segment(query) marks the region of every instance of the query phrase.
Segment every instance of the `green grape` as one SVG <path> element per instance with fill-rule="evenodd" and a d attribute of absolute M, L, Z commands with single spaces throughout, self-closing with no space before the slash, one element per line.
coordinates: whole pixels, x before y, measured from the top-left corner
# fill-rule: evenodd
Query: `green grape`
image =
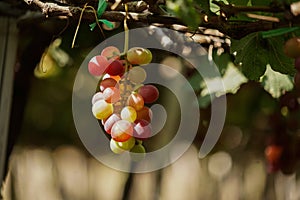
<path fill-rule="evenodd" d="M 135 139 L 136 138 L 132 137 L 130 139 L 124 142 L 118 142 L 117 144 L 121 149 L 129 151 L 131 149 L 132 149 L 135 144 Z"/>
<path fill-rule="evenodd" d="M 135 121 L 137 117 L 137 113 L 135 109 L 134 108 L 130 106 L 128 106 L 124 107 L 121 111 L 121 119 L 126 120 L 130 122 L 134 122 Z"/>
<path fill-rule="evenodd" d="M 131 64 L 136 65 L 141 65 L 150 63 L 152 59 L 152 54 L 150 50 L 144 48 L 138 47 L 134 47 L 130 49 L 129 49 L 127 53 L 127 59 Z"/>
<path fill-rule="evenodd" d="M 137 162 L 143 160 L 145 158 L 146 152 L 146 151 L 143 145 L 142 144 L 138 144 L 134 146 L 130 151 L 130 155 L 132 160 Z"/>
<path fill-rule="evenodd" d="M 116 154 L 120 154 L 124 152 L 125 150 L 119 147 L 118 142 L 113 139 L 111 139 L 110 142 L 110 147 L 111 151 L 115 153 Z"/>
<path fill-rule="evenodd" d="M 96 118 L 101 120 L 104 119 L 108 118 L 113 112 L 113 105 L 109 103 L 108 103 L 104 100 L 99 100 L 95 102 L 92 107 L 92 112 L 93 114 Z"/>

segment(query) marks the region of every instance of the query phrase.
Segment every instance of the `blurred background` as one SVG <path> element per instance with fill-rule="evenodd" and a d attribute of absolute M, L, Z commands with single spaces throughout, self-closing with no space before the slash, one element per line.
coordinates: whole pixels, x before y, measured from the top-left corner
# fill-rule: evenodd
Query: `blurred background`
<path fill-rule="evenodd" d="M 72 95 L 73 85 L 77 70 L 89 52 L 103 39 L 99 30 L 90 31 L 87 22 L 81 25 L 77 36 L 75 48 L 71 48 L 77 22 L 66 20 L 48 20 L 32 17 L 18 23 L 18 41 L 17 60 L 15 65 L 11 120 L 9 130 L 7 169 L 6 179 L 2 187 L 2 195 L 5 200 L 114 200 L 124 199 L 133 200 L 149 199 L 176 200 L 188 199 L 192 200 L 209 199 L 232 200 L 236 199 L 255 200 L 263 199 L 274 200 L 300 200 L 299 157 L 299 110 L 295 109 L 300 104 L 293 91 L 278 100 L 265 91 L 260 84 L 254 82 L 240 81 L 235 94 L 227 94 L 227 109 L 226 122 L 221 136 L 213 150 L 206 158 L 199 159 L 198 155 L 210 118 L 210 103 L 199 97 L 201 117 L 198 133 L 193 144 L 180 159 L 166 168 L 149 173 L 135 174 L 120 172 L 105 166 L 90 155 L 81 142 L 75 128 L 72 115 Z M 181 60 L 171 55 L 155 56 L 156 61 L 167 63 L 188 78 L 196 93 L 200 88 L 201 80 L 189 66 Z M 218 32 L 210 30 L 206 35 L 196 34 L 193 38 L 207 49 L 214 49 L 213 53 L 226 51 L 226 42 Z M 168 116 L 174 116 L 165 129 L 171 136 L 178 123 L 173 100 L 168 99 Z M 149 148 L 168 142 L 171 137 L 163 137 L 148 142 Z M 114 29 L 105 31 L 106 37 L 122 31 L 122 25 Z M 161 92 L 161 103 L 165 94 Z M 225 66 L 218 65 L 222 70 Z"/>

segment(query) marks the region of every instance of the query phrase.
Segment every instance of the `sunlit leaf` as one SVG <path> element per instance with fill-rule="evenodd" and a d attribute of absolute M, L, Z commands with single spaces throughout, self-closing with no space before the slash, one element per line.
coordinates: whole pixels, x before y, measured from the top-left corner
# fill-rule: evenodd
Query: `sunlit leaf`
<path fill-rule="evenodd" d="M 267 67 L 266 71 L 261 80 L 261 82 L 265 90 L 269 92 L 272 96 L 272 97 L 277 98 L 279 97 L 287 91 L 289 91 L 293 89 L 293 83 L 291 79 L 288 75 L 282 74 L 278 72 L 273 71 L 270 65 L 267 65 Z"/>

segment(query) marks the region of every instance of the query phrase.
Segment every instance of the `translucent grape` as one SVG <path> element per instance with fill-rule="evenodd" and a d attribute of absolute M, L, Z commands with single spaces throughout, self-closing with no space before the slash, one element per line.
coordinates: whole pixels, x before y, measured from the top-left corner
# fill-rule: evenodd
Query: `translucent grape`
<path fill-rule="evenodd" d="M 135 109 L 134 108 L 130 106 L 128 106 L 124 107 L 121 111 L 121 119 L 126 120 L 130 122 L 134 122 L 135 121 L 137 117 L 137 113 Z"/>
<path fill-rule="evenodd" d="M 146 79 L 146 71 L 141 67 L 140 67 L 136 66 L 138 67 L 133 67 L 133 68 L 129 70 L 128 75 L 128 79 L 132 82 L 136 84 L 139 84 L 145 81 Z"/>
<path fill-rule="evenodd" d="M 90 74 L 94 76 L 100 76 L 104 73 L 106 69 L 109 65 L 109 63 L 107 59 L 105 58 L 107 57 L 101 56 L 95 56 L 89 61 L 88 65 L 88 69 Z"/>
<path fill-rule="evenodd" d="M 134 47 L 130 49 L 129 49 L 127 53 L 127 60 L 132 64 L 137 65 L 141 65 L 150 63 L 152 59 L 152 54 L 150 50 L 144 48 L 138 47 Z"/>
<path fill-rule="evenodd" d="M 152 129 L 150 123 L 145 120 L 136 120 L 134 124 L 133 135 L 134 137 L 141 140 L 151 137 L 152 131 Z"/>
<path fill-rule="evenodd" d="M 114 103 L 120 100 L 120 98 L 121 98 L 119 89 L 114 87 L 110 87 L 106 88 L 103 92 L 103 96 L 105 101 L 109 103 Z"/>
<path fill-rule="evenodd" d="M 132 149 L 135 144 L 135 139 L 136 138 L 132 137 L 131 138 L 124 142 L 118 142 L 117 144 L 121 149 L 129 151 L 131 149 Z"/>
<path fill-rule="evenodd" d="M 109 103 L 108 103 L 104 100 L 99 100 L 94 103 L 96 104 L 93 104 L 92 108 L 92 112 L 93 114 L 96 118 L 102 120 L 100 119 L 105 119 L 109 117 L 113 112 L 113 105 Z"/>
<path fill-rule="evenodd" d="M 111 139 L 110 142 L 110 147 L 111 151 L 115 153 L 116 154 L 120 154 L 124 152 L 125 150 L 121 148 L 120 147 L 117 143 L 119 143 L 113 139 Z"/>
<path fill-rule="evenodd" d="M 113 126 L 117 121 L 121 120 L 121 118 L 119 114 L 114 113 L 105 120 L 103 120 L 104 131 L 105 130 L 109 135 L 111 132 L 111 130 Z"/>
<path fill-rule="evenodd" d="M 159 96 L 159 92 L 157 88 L 153 85 L 145 85 L 140 88 L 139 88 L 138 92 L 143 98 L 145 103 L 152 103 L 156 101 L 157 100 Z"/>
<path fill-rule="evenodd" d="M 149 122 L 150 123 L 152 119 L 153 114 L 151 109 L 145 106 L 141 109 L 142 110 L 137 111 L 137 120 L 145 120 Z"/>
<path fill-rule="evenodd" d="M 92 105 L 96 103 L 95 102 L 99 100 L 103 100 L 104 98 L 103 93 L 102 92 L 98 92 L 94 94 L 92 98 Z"/>
<path fill-rule="evenodd" d="M 142 160 L 146 157 L 145 156 L 146 151 L 143 145 L 142 144 L 138 144 L 134 146 L 130 151 L 131 152 L 130 155 L 132 160 L 137 162 Z"/>
<path fill-rule="evenodd" d="M 142 96 L 140 94 L 136 93 L 133 93 L 128 97 L 127 104 L 128 105 L 132 107 L 137 111 L 141 110 L 144 106 L 144 100 Z"/>
<path fill-rule="evenodd" d="M 114 87 L 118 88 L 119 87 L 117 81 L 115 79 L 111 78 L 107 78 L 103 80 L 102 80 L 100 84 L 100 90 L 103 91 L 108 87 Z"/>
<path fill-rule="evenodd" d="M 104 48 L 101 53 L 101 55 L 107 58 L 108 59 L 115 58 L 113 59 L 118 59 L 120 55 L 120 52 L 118 48 L 114 46 L 109 46 L 105 48 Z"/>
<path fill-rule="evenodd" d="M 111 130 L 111 135 L 114 140 L 118 142 L 122 142 L 126 141 L 132 137 L 133 131 L 133 124 L 126 120 L 120 120 L 116 122 L 115 122 Z"/>

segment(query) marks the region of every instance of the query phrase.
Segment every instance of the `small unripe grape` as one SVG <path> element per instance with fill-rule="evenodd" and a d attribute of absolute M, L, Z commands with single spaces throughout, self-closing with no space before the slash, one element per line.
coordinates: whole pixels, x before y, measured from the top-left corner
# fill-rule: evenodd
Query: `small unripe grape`
<path fill-rule="evenodd" d="M 131 149 L 132 149 L 135 144 L 135 139 L 136 138 L 132 137 L 131 138 L 124 142 L 118 142 L 117 144 L 121 149 L 129 151 Z"/>
<path fill-rule="evenodd" d="M 102 80 L 100 84 L 100 90 L 103 91 L 108 87 L 114 87 L 118 88 L 119 87 L 117 81 L 115 79 L 111 78 L 107 78 L 103 80 Z"/>
<path fill-rule="evenodd" d="M 159 96 L 159 92 L 157 88 L 153 85 L 145 85 L 140 88 L 139 88 L 138 92 L 143 98 L 145 103 L 152 103 L 156 101 L 157 100 Z"/>
<path fill-rule="evenodd" d="M 118 142 L 113 139 L 111 139 L 110 142 L 110 147 L 111 151 L 115 153 L 116 154 L 120 154 L 124 152 L 125 150 L 119 147 Z"/>
<path fill-rule="evenodd" d="M 284 52 L 288 57 L 295 58 L 300 57 L 300 38 L 298 37 L 294 37 L 290 39 L 285 42 L 284 47 Z"/>
<path fill-rule="evenodd" d="M 114 124 L 111 130 L 111 135 L 114 140 L 118 142 L 122 142 L 126 141 L 132 137 L 133 131 L 133 124 L 126 120 L 120 120 L 115 123 Z"/>
<path fill-rule="evenodd" d="M 138 144 L 134 146 L 130 151 L 131 152 L 130 155 L 132 160 L 137 162 L 143 160 L 145 157 L 146 151 L 143 145 L 142 144 Z"/>
<path fill-rule="evenodd" d="M 93 104 L 92 108 L 92 112 L 93 114 L 96 118 L 101 120 L 104 119 L 108 118 L 113 112 L 113 105 L 109 103 L 108 103 L 104 100 L 99 100 L 94 103 L 96 104 Z"/>
<path fill-rule="evenodd" d="M 130 49 L 129 49 L 127 53 L 127 59 L 131 64 L 136 65 L 141 65 L 150 63 L 152 59 L 152 54 L 150 50 L 144 48 L 138 47 L 134 47 Z"/>
<path fill-rule="evenodd" d="M 137 117 L 137 113 L 135 109 L 134 108 L 130 106 L 128 106 L 124 107 L 121 111 L 121 119 L 126 120 L 130 122 L 134 122 L 135 121 Z"/>
<path fill-rule="evenodd" d="M 121 99 L 119 98 L 121 98 L 119 89 L 114 87 L 110 87 L 106 88 L 103 92 L 103 96 L 106 102 L 111 103 L 115 103 Z"/>
<path fill-rule="evenodd" d="M 100 76 L 104 73 L 106 69 L 109 65 L 109 63 L 107 59 L 105 58 L 107 57 L 101 56 L 95 56 L 89 61 L 88 65 L 88 69 L 90 74 L 94 76 Z"/>
<path fill-rule="evenodd" d="M 101 53 L 101 55 L 107 58 L 108 59 L 115 58 L 113 59 L 118 59 L 120 55 L 120 52 L 118 48 L 114 46 L 109 46 L 105 48 L 104 48 Z"/>
<path fill-rule="evenodd" d="M 140 94 L 136 93 L 133 93 L 128 97 L 127 104 L 128 105 L 132 107 L 137 111 L 141 110 L 144 106 L 144 100 L 142 96 Z"/>
<path fill-rule="evenodd" d="M 103 121 L 104 130 L 109 134 L 111 133 L 111 130 L 113 126 L 117 121 L 121 120 L 120 115 L 118 114 L 114 114 L 116 113 L 113 114 L 106 119 L 104 120 Z"/>
<path fill-rule="evenodd" d="M 94 94 L 92 98 L 92 106 L 96 101 L 104 99 L 103 93 L 102 92 L 98 92 Z"/>

